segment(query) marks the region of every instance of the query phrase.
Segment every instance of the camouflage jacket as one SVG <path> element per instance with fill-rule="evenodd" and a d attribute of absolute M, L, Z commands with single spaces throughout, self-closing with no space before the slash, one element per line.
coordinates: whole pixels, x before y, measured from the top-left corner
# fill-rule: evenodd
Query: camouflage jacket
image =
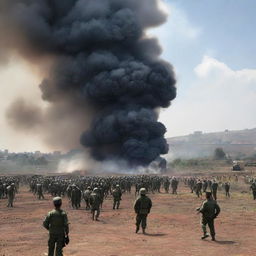
<path fill-rule="evenodd" d="M 134 209 L 137 214 L 146 214 L 150 213 L 150 211 L 152 206 L 152 202 L 150 198 L 146 196 L 141 196 L 138 198 L 137 199 L 134 204 Z"/>
<path fill-rule="evenodd" d="M 43 223 L 43 225 L 48 231 L 49 229 L 50 234 L 68 234 L 69 232 L 69 227 L 68 218 L 66 212 L 62 210 L 58 210 L 54 209 L 48 213 Z"/>
<path fill-rule="evenodd" d="M 202 213 L 204 219 L 205 218 L 214 218 L 218 216 L 220 212 L 220 208 L 216 201 L 212 199 L 204 201 L 199 211 Z"/>

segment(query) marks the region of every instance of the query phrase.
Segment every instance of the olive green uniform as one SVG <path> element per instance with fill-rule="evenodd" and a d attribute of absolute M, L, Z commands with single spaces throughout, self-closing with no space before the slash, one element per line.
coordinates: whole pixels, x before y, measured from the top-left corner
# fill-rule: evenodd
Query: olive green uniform
<path fill-rule="evenodd" d="M 144 232 L 147 226 L 147 217 L 150 212 L 152 206 L 152 202 L 150 198 L 145 195 L 141 195 L 135 202 L 134 204 L 134 208 L 136 215 L 137 213 L 136 220 L 136 225 L 137 229 L 136 233 L 139 230 L 140 224 Z"/>
<path fill-rule="evenodd" d="M 15 187 L 13 186 L 9 186 L 8 185 L 7 190 L 8 203 L 7 207 L 13 207 L 13 203 L 15 195 Z"/>
<path fill-rule="evenodd" d="M 54 210 L 50 211 L 46 217 L 43 223 L 43 225 L 48 231 L 49 229 L 48 251 L 48 256 L 52 256 L 54 255 L 55 243 L 56 245 L 56 256 L 63 256 L 62 249 L 65 245 L 65 235 L 68 235 L 69 232 L 68 219 L 66 212 L 62 210 L 58 210 L 54 209 Z"/>
<path fill-rule="evenodd" d="M 202 229 L 205 236 L 207 234 L 206 225 L 208 224 L 210 231 L 211 236 L 214 240 L 215 238 L 215 234 L 214 219 L 218 216 L 220 212 L 220 208 L 216 201 L 211 198 L 203 202 L 203 203 L 200 209 L 199 210 L 202 214 L 202 219 L 201 223 L 202 225 Z"/>
<path fill-rule="evenodd" d="M 119 209 L 120 203 L 120 202 L 122 199 L 122 193 L 120 188 L 115 188 L 117 189 L 114 189 L 112 193 L 113 197 L 113 209 Z"/>
<path fill-rule="evenodd" d="M 93 221 L 94 220 L 98 220 L 98 218 L 100 214 L 100 208 L 101 202 L 102 202 L 100 197 L 98 193 L 93 192 L 90 197 L 90 204 L 92 216 Z"/>

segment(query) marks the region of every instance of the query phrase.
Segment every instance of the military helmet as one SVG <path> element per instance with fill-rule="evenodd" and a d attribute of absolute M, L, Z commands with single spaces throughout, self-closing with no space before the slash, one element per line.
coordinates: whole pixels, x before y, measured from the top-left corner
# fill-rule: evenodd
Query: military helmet
<path fill-rule="evenodd" d="M 53 204 L 56 206 L 58 206 L 62 204 L 62 198 L 60 197 L 54 197 L 53 200 Z"/>
<path fill-rule="evenodd" d="M 146 193 L 146 189 L 145 188 L 141 188 L 139 192 L 140 192 L 140 195 L 145 195 Z"/>
<path fill-rule="evenodd" d="M 93 192 L 97 192 L 98 190 L 98 188 L 96 186 L 93 190 Z"/>

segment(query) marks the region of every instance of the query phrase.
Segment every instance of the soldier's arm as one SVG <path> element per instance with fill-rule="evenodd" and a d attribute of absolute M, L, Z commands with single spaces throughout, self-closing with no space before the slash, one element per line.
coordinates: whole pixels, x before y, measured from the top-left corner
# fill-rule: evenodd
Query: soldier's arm
<path fill-rule="evenodd" d="M 150 198 L 149 201 L 149 214 L 150 212 L 150 211 L 152 207 L 152 202 Z"/>
<path fill-rule="evenodd" d="M 64 219 L 64 230 L 66 235 L 70 234 L 69 233 L 69 224 L 67 215 L 65 212 Z"/>
<path fill-rule="evenodd" d="M 135 213 L 138 213 L 140 208 L 140 201 L 141 200 L 137 199 L 134 204 L 134 207 Z"/>
<path fill-rule="evenodd" d="M 49 230 L 50 222 L 50 214 L 48 214 L 45 219 L 43 223 L 43 227 L 48 230 Z"/>
<path fill-rule="evenodd" d="M 200 206 L 199 212 L 203 214 L 205 212 L 206 206 L 206 202 L 204 202 L 201 207 Z"/>
<path fill-rule="evenodd" d="M 215 217 L 217 217 L 218 216 L 220 212 L 220 208 L 218 204 L 216 202 L 215 213 Z"/>

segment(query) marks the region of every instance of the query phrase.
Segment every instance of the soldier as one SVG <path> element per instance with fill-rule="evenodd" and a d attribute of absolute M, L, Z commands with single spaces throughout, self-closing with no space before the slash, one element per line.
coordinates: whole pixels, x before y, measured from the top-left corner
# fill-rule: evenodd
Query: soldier
<path fill-rule="evenodd" d="M 212 193 L 210 192 L 206 192 L 206 199 L 203 203 L 201 207 L 196 210 L 201 213 L 202 213 L 202 219 L 201 223 L 202 225 L 203 235 L 201 238 L 202 240 L 210 236 L 207 234 L 206 225 L 208 224 L 210 230 L 211 238 L 212 236 L 212 241 L 215 241 L 215 236 L 214 219 L 218 216 L 220 212 L 220 208 L 216 201 L 212 199 Z"/>
<path fill-rule="evenodd" d="M 166 177 L 164 181 L 164 185 L 163 183 L 165 191 L 167 193 L 169 193 L 169 190 L 170 182 L 168 177 Z"/>
<path fill-rule="evenodd" d="M 143 232 L 144 235 L 147 224 L 147 217 L 150 212 L 152 206 L 152 202 L 150 198 L 146 196 L 146 190 L 145 188 L 141 188 L 140 191 L 140 197 L 135 200 L 134 207 L 135 213 L 137 214 L 136 219 L 136 232 L 137 234 L 140 228 L 140 224 L 141 224 Z"/>
<path fill-rule="evenodd" d="M 4 198 L 4 186 L 0 181 L 0 199 Z"/>
<path fill-rule="evenodd" d="M 90 206 L 92 215 L 92 219 L 98 221 L 98 220 L 100 213 L 101 197 L 100 199 L 98 188 L 94 188 L 92 193 L 90 197 Z"/>
<path fill-rule="evenodd" d="M 208 187 L 208 183 L 207 180 L 203 180 L 203 192 L 207 192 L 206 191 Z"/>
<path fill-rule="evenodd" d="M 53 197 L 53 203 L 55 207 L 55 209 L 49 212 L 45 219 L 43 223 L 43 226 L 49 231 L 48 250 L 48 256 L 52 256 L 54 255 L 55 245 L 56 247 L 56 256 L 61 256 L 63 255 L 62 250 L 66 243 L 67 245 L 69 241 L 68 235 L 69 233 L 69 227 L 68 218 L 66 212 L 61 209 L 62 201 L 63 200 L 59 197 L 55 197 L 54 199 Z"/>
<path fill-rule="evenodd" d="M 179 181 L 174 177 L 173 178 L 171 182 L 172 192 L 172 194 L 177 194 L 177 190 Z"/>
<path fill-rule="evenodd" d="M 90 208 L 90 196 L 92 192 L 91 188 L 89 185 L 85 191 L 84 190 L 83 197 L 84 198 L 86 205 L 86 210 L 89 210 Z"/>
<path fill-rule="evenodd" d="M 217 200 L 217 196 L 218 184 L 216 181 L 217 180 L 214 180 L 211 186 L 212 193 L 214 201 L 215 200 Z"/>
<path fill-rule="evenodd" d="M 250 188 L 252 191 L 253 195 L 253 199 L 256 200 L 256 182 L 254 181 L 250 187 Z"/>
<path fill-rule="evenodd" d="M 43 191 L 42 184 L 37 184 L 36 187 L 36 192 L 39 200 L 42 199 L 44 199 Z"/>
<path fill-rule="evenodd" d="M 15 185 L 13 182 L 11 185 L 7 187 L 7 191 L 8 203 L 7 207 L 13 207 L 13 203 L 15 195 Z"/>
<path fill-rule="evenodd" d="M 229 194 L 230 188 L 230 183 L 228 182 L 227 181 L 224 185 L 226 197 L 230 197 L 230 192 Z"/>
<path fill-rule="evenodd" d="M 195 186 L 195 190 L 197 197 L 198 197 L 202 196 L 202 188 L 203 184 L 200 179 L 199 179 L 196 184 Z"/>
<path fill-rule="evenodd" d="M 120 203 L 120 202 L 122 199 L 122 193 L 119 185 L 116 185 L 116 187 L 113 191 L 112 193 L 113 197 L 113 209 L 119 209 Z"/>
<path fill-rule="evenodd" d="M 80 206 L 81 202 L 81 198 L 82 194 L 80 189 L 75 185 L 72 186 L 71 195 L 71 200 L 72 208 L 76 208 L 76 209 L 80 208 L 81 204 Z"/>

